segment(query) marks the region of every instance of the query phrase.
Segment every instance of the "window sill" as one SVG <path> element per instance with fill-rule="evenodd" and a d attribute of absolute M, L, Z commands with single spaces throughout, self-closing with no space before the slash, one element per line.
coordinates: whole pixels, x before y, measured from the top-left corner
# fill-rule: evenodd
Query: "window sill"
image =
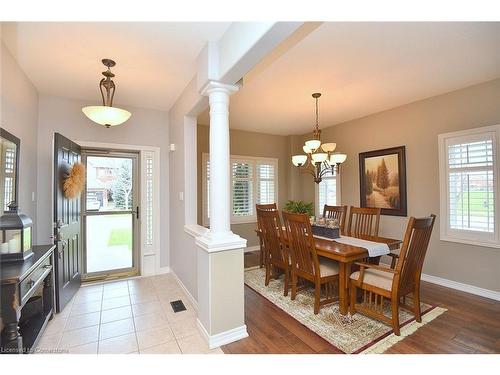
<path fill-rule="evenodd" d="M 452 237 L 444 236 L 440 237 L 441 242 L 442 241 L 457 243 L 461 243 L 464 244 L 477 246 L 484 247 L 496 248 L 500 248 L 500 243 L 491 242 L 487 242 L 476 240 L 465 239 Z"/>
<path fill-rule="evenodd" d="M 250 218 L 248 219 L 244 219 L 233 221 L 231 221 L 231 225 L 246 224 L 256 224 L 257 222 L 256 218 Z"/>

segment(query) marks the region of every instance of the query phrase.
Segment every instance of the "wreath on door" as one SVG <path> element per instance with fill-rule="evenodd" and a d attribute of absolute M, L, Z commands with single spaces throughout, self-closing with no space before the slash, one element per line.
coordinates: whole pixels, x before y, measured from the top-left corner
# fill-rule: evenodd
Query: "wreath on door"
<path fill-rule="evenodd" d="M 75 162 L 68 172 L 67 176 L 64 180 L 63 186 L 64 196 L 69 199 L 77 198 L 81 193 L 85 185 L 85 166 L 79 162 Z"/>

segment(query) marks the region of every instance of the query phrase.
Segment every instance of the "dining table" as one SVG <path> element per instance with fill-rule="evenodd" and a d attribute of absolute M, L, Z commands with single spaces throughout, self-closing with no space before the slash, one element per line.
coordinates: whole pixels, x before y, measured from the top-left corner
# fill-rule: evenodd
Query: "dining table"
<path fill-rule="evenodd" d="M 333 240 L 315 237 L 315 241 L 316 251 L 319 256 L 337 261 L 339 265 L 339 311 L 342 315 L 346 315 L 348 311 L 349 291 L 349 282 L 352 264 L 355 262 L 369 257 L 367 249 L 361 247 L 349 245 L 337 242 Z M 401 240 L 377 236 L 345 234 L 348 236 L 374 242 L 383 243 L 387 244 L 390 251 L 398 250 L 402 242 Z"/>
<path fill-rule="evenodd" d="M 364 248 L 341 243 L 337 242 L 333 239 L 327 239 L 323 237 L 314 236 L 317 255 L 326 258 L 337 261 L 339 265 L 339 313 L 346 316 L 348 312 L 349 294 L 349 281 L 351 273 L 351 268 L 354 262 L 369 258 L 368 250 Z M 344 236 L 355 237 L 363 240 L 387 244 L 391 252 L 399 250 L 402 240 L 384 237 L 345 233 Z M 283 242 L 287 244 L 286 232 L 283 232 L 284 237 Z M 260 231 L 256 229 L 257 234 L 260 235 Z"/>

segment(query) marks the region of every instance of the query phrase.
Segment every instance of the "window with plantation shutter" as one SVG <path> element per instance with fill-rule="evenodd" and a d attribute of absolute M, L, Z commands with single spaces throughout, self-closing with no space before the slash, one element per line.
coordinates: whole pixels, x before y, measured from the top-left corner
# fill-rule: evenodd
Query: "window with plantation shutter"
<path fill-rule="evenodd" d="M 275 179 L 275 164 L 272 162 L 258 162 L 256 167 L 257 173 L 257 204 L 268 204 L 276 202 Z"/>
<path fill-rule="evenodd" d="M 341 201 L 340 194 L 340 184 L 339 177 L 335 171 L 334 175 L 329 174 L 323 177 L 322 180 L 319 184 L 315 184 L 316 194 L 316 216 L 322 215 L 324 206 L 325 204 L 330 205 L 340 205 Z"/>
<path fill-rule="evenodd" d="M 499 246 L 498 225 L 499 212 L 498 207 L 498 176 L 499 166 L 496 146 L 500 130 L 499 126 L 475 129 L 467 131 L 447 134 L 439 136 L 440 146 L 441 200 L 441 235 L 442 239 L 488 246 Z"/>
<path fill-rule="evenodd" d="M 231 162 L 232 184 L 232 214 L 233 218 L 252 217 L 254 209 L 253 206 L 254 200 L 253 191 L 254 177 L 253 173 L 254 167 L 252 161 L 234 160 Z"/>
<path fill-rule="evenodd" d="M 202 190 L 202 195 L 203 217 L 203 225 L 208 227 L 209 223 L 209 206 L 210 172 L 210 164 L 208 154 L 203 153 L 202 163 L 203 167 L 202 174 L 202 181 L 203 185 Z"/>
<path fill-rule="evenodd" d="M 145 160 L 146 164 L 146 201 L 146 212 L 145 216 L 146 222 L 146 245 L 153 245 L 154 234 L 153 229 L 153 208 L 154 204 L 153 189 L 153 180 L 154 176 L 153 171 L 153 155 L 148 155 Z"/>
<path fill-rule="evenodd" d="M 237 156 L 231 156 L 231 223 L 241 223 L 256 222 L 255 204 L 273 203 L 277 202 L 277 171 L 278 163 L 276 159 L 267 159 L 253 157 Z M 210 171 L 209 154 L 203 154 L 203 171 L 202 175 L 203 183 L 202 193 L 203 209 L 203 225 L 209 226 L 209 193 Z"/>

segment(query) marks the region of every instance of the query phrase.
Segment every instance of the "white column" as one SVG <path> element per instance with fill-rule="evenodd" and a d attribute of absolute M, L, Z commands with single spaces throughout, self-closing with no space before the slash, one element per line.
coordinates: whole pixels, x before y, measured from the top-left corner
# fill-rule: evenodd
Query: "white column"
<path fill-rule="evenodd" d="M 209 95 L 210 113 L 210 194 L 209 199 L 210 213 L 210 229 L 205 235 L 196 237 L 196 243 L 199 247 L 197 258 L 198 290 L 198 318 L 197 322 L 200 330 L 211 348 L 226 344 L 248 336 L 244 319 L 244 295 L 243 252 L 246 245 L 246 240 L 233 233 L 230 228 L 231 208 L 230 202 L 231 192 L 229 121 L 229 95 L 236 91 L 239 87 L 210 81 L 202 91 L 203 95 Z"/>
<path fill-rule="evenodd" d="M 210 163 L 209 213 L 210 221 L 210 230 L 207 234 L 211 241 L 215 241 L 219 243 L 226 242 L 232 242 L 239 239 L 231 231 L 230 225 L 231 211 L 230 190 L 231 184 L 229 122 L 229 96 L 238 90 L 238 86 L 222 84 L 218 82 L 210 81 L 201 92 L 209 97 L 210 113 L 209 157 Z"/>

